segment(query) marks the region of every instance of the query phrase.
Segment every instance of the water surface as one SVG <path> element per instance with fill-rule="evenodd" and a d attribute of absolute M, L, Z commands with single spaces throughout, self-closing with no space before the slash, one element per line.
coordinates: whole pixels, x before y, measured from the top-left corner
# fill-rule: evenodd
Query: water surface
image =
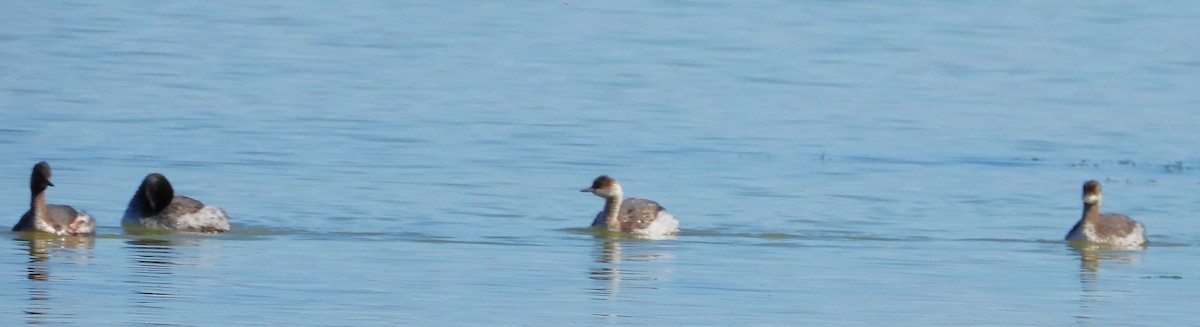
<path fill-rule="evenodd" d="M 55 169 L 48 200 L 88 211 L 99 220 L 99 234 L 89 239 L 6 234 L 0 242 L 0 320 L 31 325 L 865 325 L 1197 325 L 1198 257 L 1198 135 L 1200 8 L 1187 2 L 981 3 L 548 1 L 503 3 L 413 3 L 373 2 L 292 4 L 83 2 L 1 4 L 0 15 L 0 207 L 14 223 L 28 207 L 27 176 L 34 162 L 46 159 Z M 168 175 L 178 192 L 226 209 L 236 230 L 226 235 L 129 235 L 119 228 L 120 216 L 142 177 L 153 171 Z M 680 218 L 683 230 L 675 239 L 650 242 L 584 229 L 603 203 L 579 190 L 601 173 L 617 177 L 629 196 L 655 199 Z M 1105 183 L 1105 210 L 1125 213 L 1146 223 L 1152 243 L 1145 251 L 1082 251 L 1059 241 L 1080 215 L 1080 185 L 1091 178 Z"/>

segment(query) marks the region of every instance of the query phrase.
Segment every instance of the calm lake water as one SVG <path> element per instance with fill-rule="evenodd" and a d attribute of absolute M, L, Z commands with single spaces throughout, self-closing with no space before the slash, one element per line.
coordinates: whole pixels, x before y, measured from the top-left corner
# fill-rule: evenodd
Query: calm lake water
<path fill-rule="evenodd" d="M 5 232 L 0 240 L 0 321 L 5 325 L 448 325 L 625 326 L 702 325 L 1200 325 L 1196 310 L 1200 288 L 1200 132 L 1200 7 L 1191 1 L 983 2 L 760 1 L 311 2 L 305 3 L 3 2 L 0 10 L 0 209 L 11 224 L 29 207 L 29 169 L 42 159 L 55 167 L 48 200 L 91 212 L 101 225 L 95 238 L 61 238 Z M 167 174 L 178 192 L 226 209 L 236 231 L 222 235 L 128 235 L 119 228 L 121 214 L 143 176 L 153 171 Z M 607 235 L 586 228 L 603 201 L 579 190 L 603 173 L 621 180 L 627 195 L 655 199 L 679 217 L 683 230 L 677 238 L 657 241 Z M 1105 211 L 1126 213 L 1146 224 L 1152 243 L 1145 251 L 1082 251 L 1059 241 L 1081 213 L 1080 185 L 1091 178 L 1105 183 Z"/>

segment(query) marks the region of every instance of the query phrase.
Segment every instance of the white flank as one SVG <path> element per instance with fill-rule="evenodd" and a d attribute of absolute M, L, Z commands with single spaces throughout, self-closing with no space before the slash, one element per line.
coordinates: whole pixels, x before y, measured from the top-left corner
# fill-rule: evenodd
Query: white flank
<path fill-rule="evenodd" d="M 658 213 L 655 220 L 650 223 L 646 228 L 634 230 L 634 233 L 645 238 L 652 239 L 665 239 L 679 231 L 679 221 L 668 212 L 664 210 Z"/>

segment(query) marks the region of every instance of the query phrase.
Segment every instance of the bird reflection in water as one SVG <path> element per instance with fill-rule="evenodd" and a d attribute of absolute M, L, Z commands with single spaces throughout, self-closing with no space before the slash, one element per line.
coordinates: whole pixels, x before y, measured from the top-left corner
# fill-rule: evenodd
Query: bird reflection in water
<path fill-rule="evenodd" d="M 650 265 L 641 263 L 669 260 L 670 256 L 664 253 L 646 252 L 656 250 L 654 242 L 640 239 L 622 239 L 620 233 L 603 231 L 596 236 L 596 246 L 593 251 L 595 265 L 589 271 L 588 278 L 603 285 L 591 289 L 597 300 L 615 300 L 620 294 L 623 287 L 629 289 L 657 289 L 656 282 L 661 281 L 670 270 L 660 265 Z M 622 283 L 633 283 L 633 285 L 622 285 Z"/>
<path fill-rule="evenodd" d="M 621 260 L 621 245 L 620 241 L 613 239 L 598 240 L 598 245 L 594 251 L 595 261 L 598 265 L 590 269 L 589 278 L 595 281 L 605 283 L 604 287 L 593 288 L 593 290 L 599 298 L 612 298 L 619 294 L 621 277 L 621 268 L 618 267 Z"/>
<path fill-rule="evenodd" d="M 55 298 L 51 291 L 51 273 L 49 267 L 53 258 L 62 258 L 69 261 L 86 262 L 90 259 L 90 250 L 94 244 L 94 236 L 62 236 L 39 233 L 25 233 L 16 239 L 26 243 L 28 254 L 27 278 L 30 282 L 28 291 L 29 306 L 24 312 L 29 324 L 51 324 L 59 316 L 69 316 L 68 313 L 54 312 L 55 306 L 53 302 Z"/>
<path fill-rule="evenodd" d="M 148 238 L 126 240 L 126 247 L 131 255 L 133 271 L 127 283 L 133 285 L 133 293 L 137 296 L 132 301 L 136 310 L 137 315 L 149 321 L 160 320 L 164 322 L 171 321 L 171 317 L 164 316 L 166 305 L 171 301 L 179 298 L 180 288 L 176 284 L 175 268 L 180 264 L 181 259 L 177 246 L 195 246 L 188 240 Z"/>
<path fill-rule="evenodd" d="M 1084 289 L 1085 293 L 1095 286 L 1100 268 L 1101 261 L 1129 264 L 1136 260 L 1135 254 L 1146 247 L 1140 246 L 1133 247 L 1104 245 L 1088 242 L 1073 242 L 1069 243 L 1071 249 L 1079 256 L 1080 264 L 1080 275 L 1081 281 L 1084 285 Z"/>
<path fill-rule="evenodd" d="M 1080 305 L 1083 312 L 1076 317 L 1086 322 L 1092 321 L 1094 317 L 1086 312 L 1093 310 L 1102 310 L 1109 294 L 1101 287 L 1099 275 L 1102 262 L 1106 263 L 1129 264 L 1136 263 L 1139 258 L 1138 253 L 1146 246 L 1120 246 L 1104 245 L 1088 242 L 1071 241 L 1068 246 L 1079 256 L 1080 264 L 1080 282 L 1081 286 Z"/>

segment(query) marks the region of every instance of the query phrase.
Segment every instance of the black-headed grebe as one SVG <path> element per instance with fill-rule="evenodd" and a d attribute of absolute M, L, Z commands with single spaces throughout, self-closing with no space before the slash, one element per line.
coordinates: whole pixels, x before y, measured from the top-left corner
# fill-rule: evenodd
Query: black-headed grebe
<path fill-rule="evenodd" d="M 218 208 L 206 205 L 194 199 L 184 196 L 176 196 L 170 183 L 164 175 L 157 173 L 147 175 L 129 203 L 121 224 L 126 227 L 137 226 L 154 229 L 189 232 L 225 232 L 230 230 L 227 214 Z"/>
<path fill-rule="evenodd" d="M 1121 246 L 1140 246 L 1145 244 L 1147 240 L 1143 225 L 1127 216 L 1120 214 L 1100 214 L 1100 208 L 1102 197 L 1102 189 L 1099 182 L 1093 180 L 1086 182 L 1083 186 L 1083 198 L 1084 206 L 1082 218 L 1074 226 L 1064 238 L 1069 241 L 1088 241 L 1101 244 Z"/>
<path fill-rule="evenodd" d="M 592 224 L 593 227 L 605 227 L 610 231 L 630 232 L 651 236 L 665 235 L 678 232 L 679 222 L 664 208 L 654 201 L 634 198 L 623 199 L 623 190 L 616 180 L 608 176 L 599 176 L 593 182 L 592 186 L 581 190 L 581 192 L 588 192 L 605 199 L 605 205 L 603 210 L 597 214 Z"/>
<path fill-rule="evenodd" d="M 39 231 L 59 235 L 82 235 L 93 234 L 95 230 L 95 220 L 85 212 L 76 210 L 70 206 L 62 205 L 46 204 L 45 197 L 45 190 L 49 187 L 54 185 L 51 181 L 51 166 L 43 161 L 36 164 L 33 169 L 30 182 L 31 196 L 30 208 L 12 229 L 14 231 Z"/>

